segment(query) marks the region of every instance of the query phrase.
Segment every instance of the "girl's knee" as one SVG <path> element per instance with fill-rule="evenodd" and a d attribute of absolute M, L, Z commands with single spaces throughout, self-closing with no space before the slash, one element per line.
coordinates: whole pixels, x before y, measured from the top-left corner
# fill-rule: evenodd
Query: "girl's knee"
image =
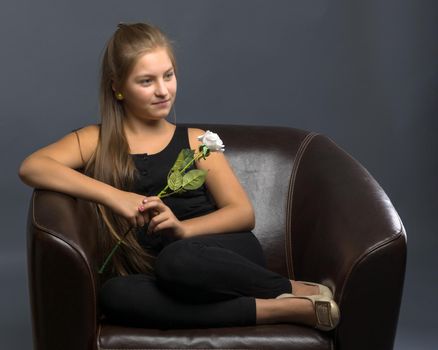
<path fill-rule="evenodd" d="M 152 279 L 147 276 L 141 275 L 117 276 L 108 280 L 102 285 L 99 291 L 99 305 L 102 313 L 108 321 L 128 326 L 139 325 L 141 326 L 152 320 L 148 318 L 155 306 L 157 298 Z"/>
<path fill-rule="evenodd" d="M 124 281 L 124 277 L 118 276 L 120 277 L 115 277 L 108 280 L 100 287 L 99 294 L 99 304 L 101 308 L 104 313 L 110 313 L 116 309 L 119 304 L 120 300 L 124 300 L 125 298 L 124 291 L 126 290 L 126 286 Z"/>
<path fill-rule="evenodd" d="M 101 305 L 109 307 L 113 307 L 115 305 L 120 305 L 120 300 L 132 300 L 136 293 L 140 289 L 145 290 L 145 286 L 148 286 L 151 280 L 151 278 L 145 275 L 129 275 L 125 276 L 119 276 L 111 278 L 104 282 L 100 288 L 99 293 L 99 300 Z"/>
<path fill-rule="evenodd" d="M 197 242 L 184 239 L 173 242 L 164 248 L 157 257 L 155 264 L 155 274 L 157 278 L 162 281 L 173 281 L 186 280 L 187 274 L 191 274 L 196 265 L 198 254 L 200 250 L 202 250 L 203 245 Z"/>

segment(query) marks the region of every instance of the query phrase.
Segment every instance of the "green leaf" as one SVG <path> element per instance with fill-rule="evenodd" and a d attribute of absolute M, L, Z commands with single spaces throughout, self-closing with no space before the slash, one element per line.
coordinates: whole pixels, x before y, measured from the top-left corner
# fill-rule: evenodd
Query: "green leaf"
<path fill-rule="evenodd" d="M 186 148 L 181 150 L 173 166 L 172 167 L 171 171 L 180 171 L 188 164 L 194 159 L 194 151 L 190 149 Z"/>
<path fill-rule="evenodd" d="M 194 190 L 202 186 L 205 181 L 206 176 L 208 171 L 200 169 L 195 169 L 190 171 L 183 176 L 183 181 L 182 188 L 185 190 Z"/>
<path fill-rule="evenodd" d="M 181 188 L 183 184 L 183 177 L 179 171 L 173 171 L 175 172 L 171 172 L 169 176 L 167 181 L 169 188 L 173 191 L 175 191 Z"/>

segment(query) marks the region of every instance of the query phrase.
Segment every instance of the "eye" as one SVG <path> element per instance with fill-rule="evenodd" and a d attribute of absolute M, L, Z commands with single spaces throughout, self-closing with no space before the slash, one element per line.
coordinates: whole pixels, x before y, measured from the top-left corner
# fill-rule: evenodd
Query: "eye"
<path fill-rule="evenodd" d="M 171 71 L 167 73 L 166 73 L 164 77 L 166 80 L 170 80 L 174 75 L 174 73 L 175 72 Z"/>
<path fill-rule="evenodd" d="M 153 79 L 146 78 L 144 79 L 142 79 L 138 82 L 142 85 L 146 86 L 151 84 L 152 80 Z"/>

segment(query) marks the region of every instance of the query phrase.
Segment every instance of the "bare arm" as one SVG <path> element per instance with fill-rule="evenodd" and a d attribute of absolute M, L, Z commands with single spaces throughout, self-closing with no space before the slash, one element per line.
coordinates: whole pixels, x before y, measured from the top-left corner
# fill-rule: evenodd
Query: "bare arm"
<path fill-rule="evenodd" d="M 218 233 L 235 232 L 254 229 L 255 223 L 255 218 L 252 205 L 246 193 L 234 173 L 223 153 L 215 152 L 208 157 L 197 162 L 197 168 L 209 170 L 206 180 L 206 185 L 213 197 L 219 209 L 212 213 L 183 221 L 188 236 L 191 236 L 204 233 Z M 196 137 L 202 135 L 205 131 L 198 129 L 189 129 L 191 149 L 196 149 L 200 144 Z M 205 231 L 208 226 L 208 232 Z"/>
<path fill-rule="evenodd" d="M 149 223 L 148 229 L 148 233 L 156 232 L 160 232 L 164 234 L 170 234 L 180 238 L 186 238 L 202 234 L 213 234 L 243 231 L 254 229 L 255 221 L 253 208 L 248 197 L 239 182 L 226 159 L 222 153 L 213 153 L 205 160 L 201 160 L 197 162 L 196 166 L 209 171 L 206 180 L 206 184 L 218 207 L 218 210 L 208 214 L 194 218 L 181 221 L 177 219 L 171 209 L 157 196 L 152 196 L 147 198 L 142 209 L 143 211 L 152 213 L 152 217 Z M 198 148 L 200 144 L 196 137 L 204 133 L 204 131 L 199 129 L 189 129 L 190 148 L 194 149 Z"/>
<path fill-rule="evenodd" d="M 77 197 L 100 203 L 105 203 L 105 197 L 104 193 L 110 190 L 110 186 L 106 185 L 83 174 L 76 170 L 83 165 L 82 157 L 86 154 L 86 160 L 90 158 L 97 144 L 97 130 L 93 130 L 93 125 L 78 131 L 78 135 L 81 139 L 81 150 L 75 133 L 71 133 L 56 142 L 38 150 L 27 157 L 22 163 L 19 170 L 19 175 L 23 182 L 32 187 L 52 190 L 62 192 Z"/>
<path fill-rule="evenodd" d="M 89 160 L 96 148 L 98 140 L 98 126 L 92 125 L 77 131 L 80 142 L 80 147 L 75 133 L 71 133 L 54 143 L 40 149 L 27 157 L 22 163 L 19 170 L 19 176 L 23 182 L 35 188 L 48 189 L 68 194 L 72 196 L 88 200 L 108 206 L 116 212 L 130 220 L 133 224 L 144 225 L 143 216 L 138 214 L 138 205 L 145 196 L 122 191 L 102 182 L 85 175 L 76 170 Z"/>

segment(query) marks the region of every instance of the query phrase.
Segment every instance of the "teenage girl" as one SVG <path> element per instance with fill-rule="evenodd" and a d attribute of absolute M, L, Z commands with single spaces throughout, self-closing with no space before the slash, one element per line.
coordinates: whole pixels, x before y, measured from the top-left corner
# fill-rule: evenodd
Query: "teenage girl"
<path fill-rule="evenodd" d="M 125 239 L 107 267 L 112 276 L 103 283 L 99 293 L 100 308 L 108 322 L 126 325 L 163 328 L 239 326 L 278 323 L 297 323 L 325 330 L 332 330 L 339 322 L 339 311 L 329 288 L 319 284 L 290 280 L 267 269 L 261 246 L 252 232 L 255 222 L 253 207 L 222 152 L 214 152 L 204 160 L 197 161 L 194 167 L 209 170 L 205 184 L 199 189 L 160 199 L 157 194 L 165 186 L 168 172 L 182 148 L 198 149 L 200 143 L 196 137 L 205 134 L 204 130 L 182 127 L 168 121 L 177 93 L 177 69 L 174 54 L 170 42 L 158 28 L 144 23 L 120 24 L 106 46 L 101 69 L 100 100 L 101 123 L 84 127 L 29 155 L 21 164 L 18 175 L 29 186 L 61 192 L 90 201 L 96 206 L 101 229 L 97 233 L 105 257 L 129 226 L 135 228 Z"/>

